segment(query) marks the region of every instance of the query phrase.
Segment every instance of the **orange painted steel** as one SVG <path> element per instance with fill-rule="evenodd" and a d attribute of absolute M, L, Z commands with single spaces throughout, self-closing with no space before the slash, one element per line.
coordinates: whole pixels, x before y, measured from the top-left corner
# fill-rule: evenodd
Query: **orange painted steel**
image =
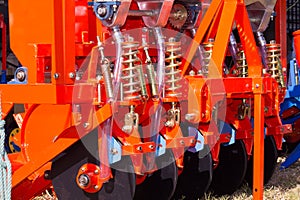
<path fill-rule="evenodd" d="M 231 31 L 231 26 L 228 26 L 228 23 L 232 25 L 235 20 L 236 26 L 243 46 L 245 49 L 245 53 L 248 64 L 248 72 L 252 87 L 248 89 L 252 90 L 254 99 L 254 148 L 253 187 L 253 195 L 254 199 L 263 199 L 263 189 L 264 143 L 264 97 L 265 91 L 263 86 L 262 69 L 262 62 L 255 42 L 246 8 L 243 1 L 229 0 L 224 0 L 220 1 L 214 0 L 211 4 L 197 31 L 194 40 L 196 41 L 191 46 L 187 54 L 187 59 L 182 69 L 182 74 L 185 74 L 191 60 L 195 54 L 198 45 L 202 43 L 205 37 L 210 38 L 206 35 L 211 25 L 215 26 L 214 17 L 218 16 L 218 12 L 221 12 L 220 20 L 218 23 L 216 34 L 216 39 L 214 43 L 214 48 L 209 66 L 209 72 L 213 72 L 208 78 L 223 78 L 223 71 L 222 66 L 226 52 L 229 35 Z M 211 34 L 214 31 L 210 31 Z M 235 94 L 237 91 L 233 91 Z"/>
<path fill-rule="evenodd" d="M 299 51 L 300 47 L 300 30 L 296 30 L 298 31 L 293 32 L 294 40 L 295 51 L 297 63 L 300 63 L 300 51 L 299 53 L 300 49 Z"/>
<path fill-rule="evenodd" d="M 71 0 L 65 1 L 58 0 L 46 1 L 31 1 L 31 3 L 24 1 L 20 2 L 14 0 L 9 2 L 11 47 L 22 65 L 28 68 L 28 84 L 24 85 L 0 85 L 0 89 L 2 93 L 3 110 L 5 116 L 12 107 L 12 103 L 27 104 L 32 105 L 25 110 L 24 119 L 21 130 L 21 152 L 10 155 L 14 169 L 12 181 L 13 190 L 12 194 L 13 198 L 30 198 L 45 189 L 49 186 L 49 181 L 44 181 L 44 171 L 49 169 L 49 162 L 60 153 L 73 144 L 83 135 L 79 136 L 78 135 L 72 112 L 72 102 L 75 76 L 71 76 L 71 73 L 75 74 L 75 37 L 69 37 L 75 34 L 75 1 Z M 91 127 L 96 127 L 111 115 L 108 108 L 105 106 L 92 114 L 94 123 Z M 50 57 L 52 58 L 50 69 L 51 77 L 51 81 L 46 83 L 42 76 L 46 69 L 37 70 L 40 64 L 44 68 L 45 60 Z M 81 85 L 82 91 L 89 91 L 85 88 L 91 88 L 90 85 Z M 98 114 L 104 110 L 107 115 Z M 30 188 L 35 187 L 28 191 L 23 188 Z M 82 132 L 88 132 L 87 129 Z"/>
<path fill-rule="evenodd" d="M 181 72 L 182 76 L 185 74 L 195 54 L 198 47 L 201 43 L 205 35 L 205 34 L 209 27 L 211 22 L 213 19 L 218 8 L 223 1 L 218 1 L 214 0 L 216 1 L 212 1 L 207 11 L 206 12 L 205 16 L 201 22 L 198 28 L 194 38 L 193 37 L 193 42 L 186 56 L 184 56 L 186 59 Z"/>
<path fill-rule="evenodd" d="M 254 148 L 253 171 L 253 199 L 263 199 L 263 195 L 264 175 L 264 98 L 262 94 L 263 92 L 263 83 L 260 77 L 256 79 L 254 79 L 254 117 Z"/>
<path fill-rule="evenodd" d="M 75 56 L 74 57 L 75 49 L 75 42 L 74 44 L 75 36 L 75 1 L 68 1 L 54 0 L 53 4 L 54 12 L 54 19 L 53 30 L 54 28 L 53 39 L 52 62 L 53 64 L 52 69 L 54 74 L 57 74 L 58 78 L 52 77 L 52 82 L 56 84 L 74 84 L 75 76 L 72 79 L 69 75 L 72 73 L 75 75 Z"/>
<path fill-rule="evenodd" d="M 24 119 L 21 130 L 21 152 L 10 156 L 14 167 L 13 180 L 13 198 L 21 198 L 21 192 L 29 185 L 33 187 L 33 192 L 26 193 L 25 197 L 30 198 L 38 192 L 48 187 L 50 183 L 43 180 L 44 171 L 49 169 L 52 159 L 107 120 L 113 116 L 111 104 L 79 97 L 93 97 L 96 84 L 104 84 L 92 78 L 85 84 L 75 85 L 75 76 L 76 65 L 83 62 L 79 57 L 86 57 L 89 50 L 93 50 L 88 69 L 88 78 L 95 77 L 95 69 L 91 67 L 96 61 L 95 41 L 90 42 L 93 37 L 97 35 L 105 36 L 100 23 L 96 21 L 95 16 L 90 17 L 91 10 L 86 4 L 87 0 L 59 0 L 41 1 L 35 0 L 30 3 L 23 1 L 11 0 L 9 10 L 11 17 L 10 23 L 11 33 L 11 46 L 23 66 L 28 67 L 28 85 L 0 85 L 0 89 L 2 93 L 3 111 L 5 116 L 13 107 L 13 103 L 26 104 Z M 193 123 L 198 123 L 206 144 L 210 145 L 213 159 L 217 165 L 221 143 L 227 143 L 230 139 L 229 134 L 220 134 L 217 126 L 211 118 L 212 108 L 215 103 L 225 98 L 230 100 L 236 98 L 254 98 L 254 136 L 250 135 L 252 131 L 249 118 L 242 122 L 238 122 L 236 118 L 226 118 L 237 128 L 237 139 L 243 139 L 246 145 L 247 155 L 251 154 L 253 142 L 254 149 L 253 198 L 258 199 L 263 199 L 264 153 L 264 121 L 271 126 L 267 128 L 267 133 L 276 130 L 278 149 L 283 132 L 288 132 L 288 128 L 281 125 L 277 118 L 265 119 L 264 112 L 265 105 L 274 108 L 274 112 L 266 113 L 270 117 L 275 116 L 279 111 L 279 103 L 282 99 L 279 95 L 278 84 L 269 77 L 263 77 L 261 58 L 255 42 L 246 8 L 242 0 L 213 0 L 200 24 L 195 36 L 194 41 L 187 52 L 186 61 L 182 67 L 182 75 L 185 75 L 199 45 L 211 38 L 215 38 L 212 58 L 209 64 L 209 75 L 206 80 L 201 76 L 185 76 L 190 84 L 188 94 L 188 113 L 196 113 Z M 249 78 L 225 78 L 223 74 L 223 63 L 227 52 L 228 40 L 234 21 L 244 49 L 249 68 Z M 122 148 L 126 155 L 131 155 L 136 174 L 141 174 L 142 168 L 142 153 L 155 151 L 155 142 L 142 142 L 137 129 L 131 135 L 127 135 L 118 129 L 117 125 L 113 124 L 114 130 L 113 136 L 118 139 L 124 144 Z M 177 167 L 183 167 L 181 155 L 185 146 L 193 146 L 195 141 L 191 142 L 192 137 L 184 137 L 179 126 L 171 128 L 166 128 L 162 134 L 167 141 L 167 147 L 173 149 L 177 159 Z M 79 20 L 74 11 L 77 6 L 86 8 L 84 17 Z M 73 103 L 81 103 L 84 115 L 73 110 Z M 144 116 L 143 108 L 137 107 L 137 111 L 142 113 L 141 122 L 146 121 L 148 116 Z M 224 83 L 224 91 L 212 86 L 219 83 Z M 50 69 L 39 69 L 45 63 L 51 65 Z M 157 107 L 159 103 L 153 102 L 146 105 Z M 50 73 L 49 82 L 46 81 L 45 73 Z M 139 152 L 136 147 L 142 147 L 145 152 Z M 76 28 L 73 24 L 79 24 L 80 28 Z M 101 137 L 97 143 L 101 144 Z M 82 126 L 88 121 L 88 125 Z M 282 132 L 281 128 L 287 129 Z M 138 180 L 143 181 L 145 177 Z M 266 100 L 270 100 L 270 105 Z"/>
<path fill-rule="evenodd" d="M 29 73 L 28 81 L 31 83 L 36 83 L 36 62 L 34 56 L 27 56 L 30 55 L 35 55 L 34 51 L 34 44 L 40 43 L 47 44 L 51 44 L 53 36 L 52 26 L 53 22 L 53 1 L 45 1 L 41 2 L 37 1 L 31 1 L 31 3 L 22 0 L 22 2 L 15 0 L 9 2 L 10 26 L 10 32 L 11 48 L 17 56 L 19 60 L 22 65 L 28 67 Z"/>
<path fill-rule="evenodd" d="M 209 78 L 213 78 L 222 77 L 223 75 L 223 66 L 224 60 L 226 53 L 228 41 L 229 36 L 232 30 L 232 25 L 234 21 L 235 13 L 235 12 L 237 8 L 237 1 L 233 0 L 227 0 L 229 1 L 224 1 L 223 9 L 222 10 L 217 33 L 216 32 L 216 37 L 214 45 L 214 49 L 215 49 L 212 54 L 208 69 L 209 71 Z"/>
<path fill-rule="evenodd" d="M 262 78 L 262 64 L 254 38 L 253 34 L 247 34 L 252 31 L 250 24 L 249 18 L 247 16 L 247 12 L 245 6 L 241 6 L 237 9 L 238 13 L 237 22 L 237 27 L 238 31 L 242 37 L 241 40 L 243 47 L 245 47 L 245 52 L 249 68 L 248 67 L 248 71 L 249 77 L 253 77 L 253 82 L 254 104 L 254 150 L 253 173 L 253 199 L 257 200 L 259 199 L 263 199 L 264 169 L 264 100 L 263 93 L 264 88 Z"/>

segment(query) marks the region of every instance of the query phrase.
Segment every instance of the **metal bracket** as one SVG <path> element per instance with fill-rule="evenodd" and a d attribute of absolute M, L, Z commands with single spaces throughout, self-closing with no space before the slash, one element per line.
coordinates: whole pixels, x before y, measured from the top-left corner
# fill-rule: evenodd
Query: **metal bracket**
<path fill-rule="evenodd" d="M 193 127 L 188 127 L 188 130 L 189 136 L 194 136 L 196 141 L 195 144 L 195 146 L 187 148 L 189 149 L 187 150 L 194 153 L 199 152 L 199 151 L 204 149 L 204 138 L 199 130 Z"/>
<path fill-rule="evenodd" d="M 109 160 L 109 164 L 112 164 L 117 162 L 121 160 L 122 152 L 121 144 L 113 137 L 112 137 L 109 142 L 109 148 L 110 146 L 109 150 L 110 149 L 108 156 Z"/>

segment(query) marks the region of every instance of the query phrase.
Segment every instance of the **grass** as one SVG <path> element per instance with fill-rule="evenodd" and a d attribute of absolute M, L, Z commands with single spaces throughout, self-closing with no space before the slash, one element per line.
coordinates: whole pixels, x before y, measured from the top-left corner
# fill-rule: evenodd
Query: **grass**
<path fill-rule="evenodd" d="M 280 165 L 285 159 L 285 157 L 279 157 L 277 163 L 278 161 L 277 167 L 269 183 L 265 185 L 264 190 L 264 200 L 300 200 L 300 160 L 288 168 L 283 170 L 279 170 Z M 231 195 L 226 195 L 217 197 L 210 193 L 206 193 L 204 197 L 200 200 L 253 200 L 252 191 L 245 183 L 241 188 Z"/>

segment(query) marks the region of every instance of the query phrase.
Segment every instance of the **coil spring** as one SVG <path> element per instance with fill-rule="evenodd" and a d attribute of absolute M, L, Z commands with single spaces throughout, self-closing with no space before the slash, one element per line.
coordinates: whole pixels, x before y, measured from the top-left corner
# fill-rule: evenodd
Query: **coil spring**
<path fill-rule="evenodd" d="M 276 44 L 276 41 L 272 40 L 269 45 L 268 43 L 266 46 L 266 57 L 267 57 L 266 61 L 268 68 L 268 72 L 271 76 L 273 78 L 282 86 L 284 86 L 284 81 L 281 63 L 280 61 L 281 53 L 281 49 L 279 44 Z"/>
<path fill-rule="evenodd" d="M 238 77 L 247 77 L 248 75 L 248 65 L 246 59 L 245 53 L 244 50 L 243 51 L 241 44 L 238 48 L 237 57 L 237 63 Z"/>
<path fill-rule="evenodd" d="M 208 38 L 208 42 L 202 44 L 203 50 L 202 55 L 203 59 L 202 70 L 202 74 L 205 76 L 209 75 L 208 74 L 208 69 L 209 63 L 211 59 L 212 54 L 214 45 L 214 39 L 210 38 L 209 40 Z"/>
<path fill-rule="evenodd" d="M 181 52 L 180 54 L 181 48 L 181 42 L 177 42 L 176 43 L 175 38 L 169 38 L 169 41 L 165 43 L 166 47 L 166 51 L 165 64 L 166 62 L 165 69 L 165 96 L 168 97 L 180 97 L 182 93 L 177 90 L 181 88 L 181 86 L 179 83 L 181 79 L 181 72 L 182 71 L 177 68 L 181 65 L 181 61 L 178 60 L 181 59 Z"/>
<path fill-rule="evenodd" d="M 108 100 L 112 100 L 113 96 L 113 90 L 112 79 L 111 75 L 110 64 L 111 64 L 108 59 L 105 58 L 101 64 L 101 69 L 104 80 L 105 89 L 106 91 L 106 95 Z"/>
<path fill-rule="evenodd" d="M 139 52 L 138 50 L 139 44 L 137 41 L 133 41 L 133 38 L 129 37 L 127 42 L 123 42 L 122 45 L 123 52 L 122 55 L 123 61 L 122 59 L 122 63 L 121 88 L 121 100 L 139 100 L 141 99 L 141 95 L 144 96 L 146 92 L 145 86 L 145 82 L 141 66 L 141 62 L 137 55 Z"/>

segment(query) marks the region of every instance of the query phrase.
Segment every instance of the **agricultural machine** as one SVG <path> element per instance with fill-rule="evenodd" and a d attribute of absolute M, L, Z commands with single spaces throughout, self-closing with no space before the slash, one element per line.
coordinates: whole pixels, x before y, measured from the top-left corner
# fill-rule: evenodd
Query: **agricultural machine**
<path fill-rule="evenodd" d="M 300 105 L 300 100 L 299 75 L 300 45 L 300 30 L 293 32 L 294 40 L 294 48 L 295 58 L 290 61 L 289 70 L 289 74 L 287 84 L 287 90 L 285 98 L 281 105 L 280 115 L 282 119 L 282 124 L 292 124 L 292 128 L 293 130 L 290 134 L 286 134 L 285 137 L 287 144 L 292 145 L 291 150 L 295 145 L 296 147 L 290 154 L 286 161 L 281 165 L 281 169 L 287 168 L 295 162 L 300 158 L 300 143 L 299 128 L 300 109 L 299 111 Z"/>
<path fill-rule="evenodd" d="M 286 69 L 284 24 L 278 23 L 276 40 L 266 41 L 264 33 L 275 9 L 276 0 L 107 0 L 73 0 L 25 1 L 9 0 L 8 8 L 10 47 L 17 61 L 10 80 L 6 66 L 2 64 L 3 84 L 0 84 L 3 125 L 6 132 L 4 146 L 8 156 L 2 176 L 9 184 L 10 164 L 12 172 L 12 199 L 30 199 L 52 186 L 57 199 L 198 199 L 209 189 L 216 194 L 233 193 L 246 179 L 253 188 L 254 199 L 262 199 L 263 184 L 269 180 L 275 168 L 277 157 L 277 150 L 281 148 L 283 136 L 293 130 L 289 123 L 282 125 L 280 117 L 280 105 L 286 94 L 285 75 Z M 276 6 L 278 22 L 283 17 L 282 1 L 278 1 Z M 6 53 L 6 30 L 3 23 L 2 55 Z M 9 198 L 9 191 L 2 199 Z"/>

